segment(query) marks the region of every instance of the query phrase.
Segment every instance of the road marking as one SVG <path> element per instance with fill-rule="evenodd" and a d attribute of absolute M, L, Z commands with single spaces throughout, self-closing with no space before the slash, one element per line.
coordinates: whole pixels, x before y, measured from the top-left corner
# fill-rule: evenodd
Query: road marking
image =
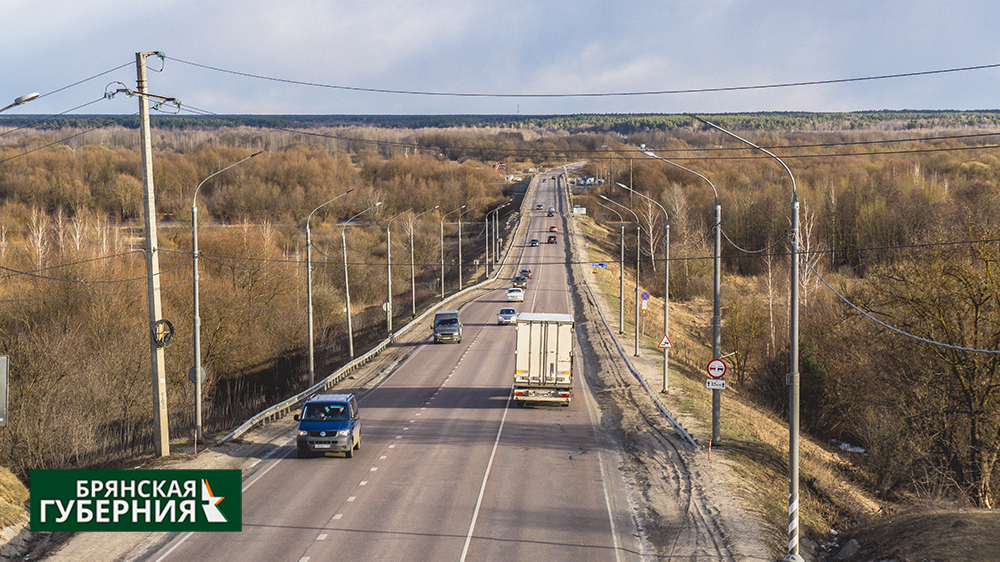
<path fill-rule="evenodd" d="M 343 514 L 338 514 L 340 513 L 333 515 L 333 520 L 338 520 L 342 518 Z"/>
<path fill-rule="evenodd" d="M 395 448 L 395 444 L 392 444 L 387 447 L 391 449 L 394 448 Z"/>
<path fill-rule="evenodd" d="M 328 535 L 328 534 L 319 534 L 316 540 L 318 541 L 322 541 L 326 539 Z"/>
<path fill-rule="evenodd" d="M 511 391 L 508 396 L 504 411 L 489 460 L 486 469 L 468 532 L 465 541 L 459 562 L 465 562 L 478 516 L 482 503 L 486 486 L 493 462 L 499 443 L 513 392 Z"/>
<path fill-rule="evenodd" d="M 370 472 L 374 472 L 378 470 L 378 468 L 376 467 L 371 467 L 370 470 Z"/>
<path fill-rule="evenodd" d="M 621 558 L 620 554 L 621 548 L 614 518 L 611 502 L 611 495 L 608 488 L 608 478 L 611 474 L 606 474 L 609 470 L 605 463 L 604 457 L 602 451 L 602 447 L 597 447 L 598 460 L 607 512 L 611 529 L 616 562 L 620 562 Z M 602 442 L 598 429 L 598 423 L 595 411 L 598 407 L 589 384 L 589 383 L 584 375 L 580 380 L 585 391 L 584 398 L 595 440 L 598 444 Z"/>
<path fill-rule="evenodd" d="M 359 486 L 363 486 L 367 485 L 368 482 L 366 481 L 361 481 L 359 484 Z"/>
<path fill-rule="evenodd" d="M 384 456 L 380 456 L 380 460 L 388 459 L 387 458 L 387 456 L 383 455 Z"/>
<path fill-rule="evenodd" d="M 311 558 L 307 556 L 305 557 L 300 558 L 298 562 L 308 562 L 310 559 Z"/>
<path fill-rule="evenodd" d="M 397 439 L 401 439 L 402 437 L 402 435 L 398 435 L 394 438 Z"/>
<path fill-rule="evenodd" d="M 347 502 L 351 502 L 355 501 L 356 497 L 357 496 L 351 496 L 346 499 Z"/>

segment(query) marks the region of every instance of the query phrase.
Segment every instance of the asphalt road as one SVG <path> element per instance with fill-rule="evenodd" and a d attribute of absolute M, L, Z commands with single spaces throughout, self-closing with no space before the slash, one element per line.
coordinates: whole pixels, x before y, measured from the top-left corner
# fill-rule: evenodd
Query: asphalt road
<path fill-rule="evenodd" d="M 505 286 L 480 295 L 460 308 L 464 325 L 462 344 L 433 344 L 429 334 L 388 379 L 361 399 L 362 445 L 352 460 L 336 454 L 314 459 L 295 459 L 293 434 L 280 452 L 257 466 L 243 481 L 243 533 L 195 533 L 170 536 L 142 558 L 158 562 L 200 560 L 247 562 L 420 561 L 571 560 L 575 562 L 628 560 L 634 551 L 628 541 L 635 531 L 620 522 L 631 521 L 614 458 L 602 443 L 578 360 L 575 365 L 574 398 L 570 406 L 517 407 L 509 400 L 513 365 L 514 327 L 496 325 L 496 313 L 505 303 Z M 520 312 L 571 312 L 565 248 L 566 204 L 557 194 L 553 173 L 537 184 L 536 198 L 525 201 L 526 237 L 542 240 L 540 247 L 521 247 L 520 266 L 533 269 L 524 302 L 512 304 Z M 537 203 L 558 208 L 556 218 L 531 209 Z M 559 243 L 545 244 L 550 224 L 558 227 Z"/>

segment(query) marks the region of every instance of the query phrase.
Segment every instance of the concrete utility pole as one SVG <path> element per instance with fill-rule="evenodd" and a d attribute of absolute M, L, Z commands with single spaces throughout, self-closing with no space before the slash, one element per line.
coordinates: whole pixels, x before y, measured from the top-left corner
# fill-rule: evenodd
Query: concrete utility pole
<path fill-rule="evenodd" d="M 151 144 L 145 58 L 156 53 L 140 53 L 136 55 L 141 141 L 142 177 L 145 204 L 144 208 L 145 222 L 147 288 L 153 404 L 154 441 L 155 455 L 162 457 L 169 456 L 169 434 L 168 429 L 164 347 L 170 341 L 165 335 L 161 303 L 154 187 L 152 171 Z"/>

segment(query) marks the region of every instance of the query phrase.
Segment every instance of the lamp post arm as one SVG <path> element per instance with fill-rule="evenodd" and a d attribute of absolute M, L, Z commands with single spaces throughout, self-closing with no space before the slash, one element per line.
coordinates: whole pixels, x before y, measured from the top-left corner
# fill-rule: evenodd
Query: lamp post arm
<path fill-rule="evenodd" d="M 719 126 L 695 115 L 688 114 L 688 116 L 728 135 L 754 148 L 763 152 L 778 162 L 785 170 L 791 179 L 793 196 L 797 199 L 797 191 L 795 179 L 792 173 L 785 163 L 778 157 L 771 152 L 746 139 Z"/>

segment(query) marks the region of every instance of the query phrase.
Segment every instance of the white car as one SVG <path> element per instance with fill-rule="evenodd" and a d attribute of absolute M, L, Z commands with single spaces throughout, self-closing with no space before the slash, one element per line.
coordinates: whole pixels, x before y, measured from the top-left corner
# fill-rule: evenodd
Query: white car
<path fill-rule="evenodd" d="M 517 314 L 514 308 L 506 308 L 501 308 L 498 314 L 497 321 L 497 325 L 508 325 L 513 324 L 516 320 Z"/>
<path fill-rule="evenodd" d="M 506 296 L 506 300 L 509 302 L 524 302 L 524 289 L 515 287 L 508 290 Z"/>

